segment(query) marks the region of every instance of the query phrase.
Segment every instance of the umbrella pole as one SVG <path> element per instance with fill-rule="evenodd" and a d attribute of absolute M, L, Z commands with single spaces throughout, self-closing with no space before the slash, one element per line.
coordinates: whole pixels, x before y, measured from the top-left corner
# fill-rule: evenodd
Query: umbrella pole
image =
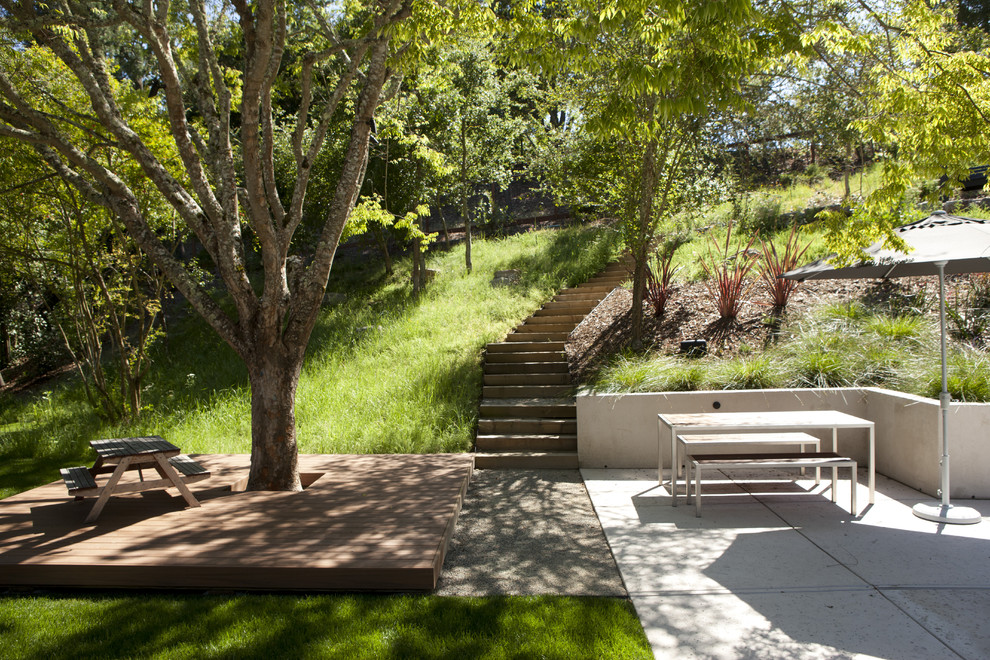
<path fill-rule="evenodd" d="M 940 460 L 941 482 L 941 502 L 937 504 L 918 504 L 913 507 L 914 515 L 934 522 L 960 524 L 973 524 L 981 521 L 982 517 L 976 510 L 966 507 L 953 507 L 950 503 L 950 483 L 948 443 L 948 410 L 951 399 L 948 389 L 947 376 L 947 349 L 945 275 L 944 270 L 947 262 L 935 262 L 939 275 L 940 321 L 941 375 L 941 391 L 939 396 L 941 420 L 942 452 Z"/>

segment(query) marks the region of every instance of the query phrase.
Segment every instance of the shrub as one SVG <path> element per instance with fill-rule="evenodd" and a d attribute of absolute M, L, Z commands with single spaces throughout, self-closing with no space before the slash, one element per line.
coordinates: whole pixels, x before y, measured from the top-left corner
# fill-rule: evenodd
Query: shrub
<path fill-rule="evenodd" d="M 656 251 L 652 260 L 646 267 L 646 299 L 654 311 L 654 315 L 658 318 L 662 317 L 667 303 L 672 293 L 672 276 L 681 268 L 674 268 L 672 263 L 675 252 L 680 243 L 674 242 L 666 242 Z"/>
<path fill-rule="evenodd" d="M 946 315 L 950 333 L 954 337 L 962 341 L 970 342 L 978 346 L 984 345 L 990 328 L 990 275 L 984 274 L 971 276 L 969 291 L 961 298 L 957 290 L 954 304 L 946 307 Z"/>
<path fill-rule="evenodd" d="M 785 308 L 791 294 L 798 285 L 798 281 L 783 279 L 779 277 L 784 273 L 794 269 L 809 247 L 810 242 L 801 247 L 798 240 L 800 235 L 796 223 L 792 228 L 782 253 L 778 253 L 774 241 L 767 242 L 760 239 L 763 258 L 759 270 L 760 280 L 776 311 L 780 311 Z"/>
<path fill-rule="evenodd" d="M 918 316 L 878 316 L 868 319 L 865 325 L 867 329 L 884 338 L 900 341 L 919 338 L 926 326 L 924 319 Z"/>
<path fill-rule="evenodd" d="M 732 390 L 743 389 L 766 389 L 778 387 L 780 378 L 776 368 L 776 362 L 766 355 L 750 358 L 742 357 L 727 361 L 716 375 L 715 380 L 724 389 Z"/>
<path fill-rule="evenodd" d="M 732 228 L 731 222 L 727 230 L 724 243 L 720 245 L 710 233 L 709 238 L 715 251 L 700 261 L 706 276 L 705 284 L 714 302 L 720 317 L 723 321 L 733 320 L 737 317 L 743 302 L 743 297 L 749 290 L 753 283 L 747 282 L 746 277 L 757 261 L 757 257 L 749 251 L 757 237 L 754 235 L 743 249 L 730 256 Z"/>

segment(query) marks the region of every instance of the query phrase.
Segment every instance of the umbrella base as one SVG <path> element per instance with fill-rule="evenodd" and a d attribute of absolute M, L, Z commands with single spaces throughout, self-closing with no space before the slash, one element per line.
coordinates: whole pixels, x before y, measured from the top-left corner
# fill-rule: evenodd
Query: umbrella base
<path fill-rule="evenodd" d="M 982 517 L 978 511 L 969 507 L 960 507 L 935 503 L 926 504 L 918 503 L 913 508 L 914 515 L 923 519 L 935 522 L 953 524 L 973 524 L 981 522 Z"/>

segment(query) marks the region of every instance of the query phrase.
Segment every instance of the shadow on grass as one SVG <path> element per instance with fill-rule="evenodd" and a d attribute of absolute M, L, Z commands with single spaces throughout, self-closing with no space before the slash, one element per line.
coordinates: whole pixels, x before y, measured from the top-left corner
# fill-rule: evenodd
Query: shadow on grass
<path fill-rule="evenodd" d="M 591 658 L 616 653 L 622 657 L 651 657 L 649 647 L 631 605 L 624 600 L 545 597 L 442 598 L 427 596 L 322 595 L 310 596 L 268 595 L 226 596 L 104 596 L 83 600 L 73 597 L 0 599 L 0 627 L 5 632 L 0 648 L 6 658 L 73 657 L 222 657 L 257 658 L 284 657 L 427 658 L 516 657 Z M 43 608 L 49 615 L 35 619 Z"/>

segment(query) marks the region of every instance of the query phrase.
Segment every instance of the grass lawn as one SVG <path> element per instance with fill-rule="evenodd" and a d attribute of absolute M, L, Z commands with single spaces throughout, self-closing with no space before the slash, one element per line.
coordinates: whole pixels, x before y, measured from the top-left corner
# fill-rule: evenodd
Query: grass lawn
<path fill-rule="evenodd" d="M 230 596 L 0 597 L 0 657 L 7 658 L 288 658 L 319 657 L 348 658 L 652 658 L 652 653 L 629 601 L 600 598 L 530 597 L 447 598 L 409 595 L 391 596 L 339 595 L 295 596 L 272 595 L 238 595 Z"/>

